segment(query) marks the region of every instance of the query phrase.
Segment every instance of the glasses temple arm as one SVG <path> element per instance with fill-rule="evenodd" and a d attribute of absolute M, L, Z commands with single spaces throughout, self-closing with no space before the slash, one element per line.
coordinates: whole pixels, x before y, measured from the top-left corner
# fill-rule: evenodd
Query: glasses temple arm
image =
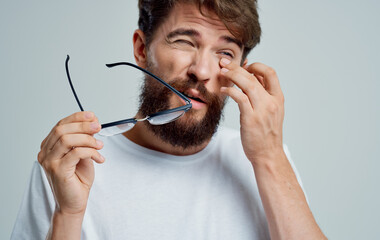
<path fill-rule="evenodd" d="M 160 82 L 165 86 L 175 93 L 184 100 L 188 104 L 192 103 L 191 102 L 189 99 L 170 85 L 161 79 L 145 69 L 131 63 L 127 62 L 117 62 L 119 63 L 106 64 L 106 66 L 110 68 L 121 65 L 126 65 L 131 66 L 142 71 L 147 74 L 154 78 Z"/>
<path fill-rule="evenodd" d="M 81 104 L 77 95 L 73 86 L 69 72 L 68 64 L 70 57 L 71 56 L 67 55 L 66 62 L 65 61 L 66 72 L 69 82 L 71 89 L 78 104 L 81 111 L 85 111 L 84 110 Z"/>

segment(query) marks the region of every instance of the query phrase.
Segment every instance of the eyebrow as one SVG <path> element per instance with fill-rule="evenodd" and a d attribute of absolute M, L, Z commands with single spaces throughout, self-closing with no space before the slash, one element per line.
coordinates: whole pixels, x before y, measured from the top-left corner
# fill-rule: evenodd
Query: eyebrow
<path fill-rule="evenodd" d="M 225 41 L 229 43 L 234 43 L 240 47 L 238 48 L 242 48 L 243 47 L 243 43 L 239 40 L 235 38 L 228 36 L 222 36 L 221 38 Z"/>
<path fill-rule="evenodd" d="M 179 28 L 169 33 L 166 37 L 168 39 L 170 39 L 179 36 L 183 36 L 183 35 L 191 37 L 200 37 L 201 34 L 196 30 L 195 29 L 191 29 Z M 241 41 L 233 37 L 225 35 L 224 35 L 219 38 L 228 43 L 233 43 L 235 44 L 241 49 L 243 45 Z"/>
<path fill-rule="evenodd" d="M 177 36 L 185 35 L 191 37 L 199 37 L 200 35 L 200 34 L 197 30 L 193 29 L 188 29 L 180 28 L 171 32 L 167 35 L 167 39 L 173 38 Z"/>

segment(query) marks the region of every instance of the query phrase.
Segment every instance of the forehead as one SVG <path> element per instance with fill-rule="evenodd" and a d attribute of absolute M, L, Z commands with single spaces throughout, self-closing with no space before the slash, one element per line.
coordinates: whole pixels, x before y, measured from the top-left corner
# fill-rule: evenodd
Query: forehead
<path fill-rule="evenodd" d="M 189 3 L 177 3 L 172 9 L 167 18 L 163 22 L 157 32 L 159 34 L 166 34 L 171 31 L 178 28 L 190 28 L 195 29 L 199 31 L 204 35 L 215 36 L 216 38 L 220 36 L 233 36 L 230 32 L 225 25 L 214 12 L 210 11 L 205 8 L 203 8 L 201 13 L 197 5 Z"/>

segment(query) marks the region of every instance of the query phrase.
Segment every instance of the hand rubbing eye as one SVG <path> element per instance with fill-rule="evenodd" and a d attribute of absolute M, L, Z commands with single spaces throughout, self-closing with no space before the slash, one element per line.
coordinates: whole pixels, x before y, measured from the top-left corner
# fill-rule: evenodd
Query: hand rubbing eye
<path fill-rule="evenodd" d="M 229 57 L 233 58 L 233 55 L 231 53 L 227 52 L 221 52 L 221 54 Z"/>

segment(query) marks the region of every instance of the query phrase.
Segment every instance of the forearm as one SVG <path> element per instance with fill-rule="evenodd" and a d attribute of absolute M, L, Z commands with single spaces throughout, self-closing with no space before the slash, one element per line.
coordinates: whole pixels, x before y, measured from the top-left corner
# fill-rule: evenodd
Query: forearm
<path fill-rule="evenodd" d="M 84 214 L 68 214 L 60 213 L 60 212 L 56 210 L 53 216 L 50 228 L 46 238 L 48 240 L 52 240 L 69 239 L 73 240 L 77 239 L 80 240 L 81 238 L 81 231 Z"/>
<path fill-rule="evenodd" d="M 316 222 L 306 201 L 305 196 L 298 182 L 294 172 L 284 152 L 280 151 L 267 159 L 261 159 L 261 161 L 257 161 L 253 164 L 258 187 L 268 222 L 270 234 L 272 239 L 326 239 Z"/>

